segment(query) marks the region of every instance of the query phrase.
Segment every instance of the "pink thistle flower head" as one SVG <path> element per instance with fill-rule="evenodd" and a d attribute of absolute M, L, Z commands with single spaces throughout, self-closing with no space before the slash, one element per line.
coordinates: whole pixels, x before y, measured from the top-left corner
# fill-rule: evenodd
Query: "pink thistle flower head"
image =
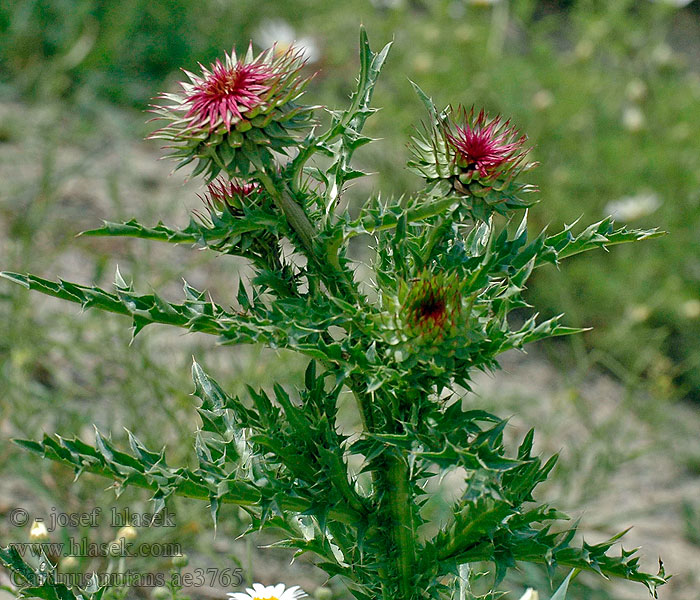
<path fill-rule="evenodd" d="M 474 218 L 486 219 L 494 212 L 505 214 L 514 209 L 526 208 L 536 201 L 525 199 L 522 195 L 536 190 L 536 186 L 515 182 L 516 176 L 538 164 L 525 162 L 530 147 L 526 147 L 527 137 L 519 133 L 509 120 L 503 121 L 500 116 L 489 118 L 483 109 L 476 113 L 473 107 L 468 111 L 461 106 L 455 111 L 449 107 L 439 114 L 434 110 L 432 114 L 432 122 L 414 136 L 409 147 L 414 157 L 408 162 L 408 168 L 425 179 L 432 193 L 444 195 L 455 194 L 469 201 L 463 204 Z"/>
<path fill-rule="evenodd" d="M 241 60 L 235 62 L 227 54 L 225 64 L 218 59 L 209 71 L 202 66 L 203 78 L 188 74 L 193 84 L 182 84 L 186 94 L 186 104 L 189 108 L 183 118 L 189 119 L 192 127 L 205 128 L 213 131 L 222 124 L 229 133 L 232 125 L 244 118 L 244 114 L 262 105 L 266 94 L 270 89 L 276 74 L 269 64 L 246 63 Z"/>
<path fill-rule="evenodd" d="M 210 182 L 223 170 L 230 177 L 247 177 L 251 171 L 251 157 L 259 157 L 255 164 L 271 163 L 273 151 L 281 152 L 297 143 L 296 131 L 309 125 L 311 113 L 315 107 L 303 106 L 296 103 L 310 79 L 302 77 L 301 71 L 305 64 L 302 51 L 291 45 L 281 54 L 272 46 L 255 57 L 251 46 L 245 55 L 237 56 L 234 51 L 217 60 L 208 68 L 200 64 L 201 74 L 184 71 L 189 80 L 180 82 L 180 92 L 163 94 L 158 97 L 162 104 L 151 107 L 157 119 L 166 120 L 167 124 L 153 133 L 150 138 L 167 140 L 172 151 L 170 156 L 178 160 L 181 167 L 198 159 L 193 175 L 204 172 Z"/>
<path fill-rule="evenodd" d="M 506 177 L 519 166 L 529 149 L 522 149 L 528 138 L 524 135 L 520 135 L 516 128 L 508 121 L 503 122 L 499 116 L 489 121 L 483 108 L 475 118 L 474 107 L 468 112 L 461 106 L 458 112 L 462 125 L 455 123 L 448 124 L 445 137 L 454 154 L 456 163 L 469 174 L 472 173 L 483 181 Z"/>

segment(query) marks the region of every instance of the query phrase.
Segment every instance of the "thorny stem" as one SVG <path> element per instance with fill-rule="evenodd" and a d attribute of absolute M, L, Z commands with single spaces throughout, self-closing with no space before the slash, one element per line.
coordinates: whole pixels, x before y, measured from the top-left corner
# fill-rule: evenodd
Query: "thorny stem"
<path fill-rule="evenodd" d="M 371 399 L 370 395 L 363 391 L 363 384 L 360 376 L 356 375 L 352 377 L 352 390 L 356 399 L 359 413 L 364 432 L 373 432 L 375 428 L 373 414 L 371 410 Z"/>
<path fill-rule="evenodd" d="M 312 256 L 314 251 L 313 246 L 313 239 L 316 233 L 315 229 L 302 208 L 291 196 L 286 186 L 281 189 L 277 187 L 268 173 L 264 172 L 260 172 L 257 176 L 258 178 L 285 216 L 290 225 L 299 238 L 306 251 Z"/>
<path fill-rule="evenodd" d="M 413 597 L 411 582 L 414 574 L 415 562 L 415 548 L 412 512 L 413 502 L 410 494 L 409 467 L 403 457 L 393 456 L 388 459 L 387 487 L 386 492 L 389 498 L 389 506 L 392 518 L 393 540 L 396 545 L 398 555 L 399 587 L 401 598 L 406 600 Z"/>
<path fill-rule="evenodd" d="M 324 248 L 319 257 L 319 245 L 314 243 L 318 233 L 301 206 L 294 198 L 286 184 L 282 181 L 275 181 L 269 173 L 263 171 L 258 174 L 258 178 L 284 215 L 287 221 L 300 240 L 309 261 L 313 263 L 324 279 L 324 283 L 332 290 L 343 296 L 348 300 L 362 304 L 362 299 L 356 291 L 352 277 L 341 265 L 338 259 L 337 247 Z"/>
<path fill-rule="evenodd" d="M 410 493 L 410 471 L 404 457 L 395 455 L 383 458 L 382 465 L 372 471 L 373 485 L 375 492 L 386 496 L 386 507 L 391 519 L 392 534 L 390 540 L 394 544 L 398 568 L 398 588 L 401 594 L 401 598 L 406 600 L 412 597 L 411 582 L 414 574 L 415 558 L 415 532 L 413 526 L 413 500 Z M 353 381 L 353 391 L 356 398 L 364 432 L 369 433 L 375 431 L 370 395 L 362 391 L 361 382 L 356 377 Z M 387 588 L 383 586 L 383 594 L 386 598 Z M 386 573 L 381 577 L 386 580 Z"/>
<path fill-rule="evenodd" d="M 440 217 L 433 227 L 424 251 L 422 261 L 424 267 L 430 260 L 435 246 L 446 231 L 451 227 L 451 223 L 443 217 Z"/>

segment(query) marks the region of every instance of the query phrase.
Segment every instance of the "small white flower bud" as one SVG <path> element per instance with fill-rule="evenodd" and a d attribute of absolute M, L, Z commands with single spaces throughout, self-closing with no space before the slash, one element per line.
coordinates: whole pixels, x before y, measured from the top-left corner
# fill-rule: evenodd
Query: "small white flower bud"
<path fill-rule="evenodd" d="M 31 541 L 38 542 L 46 540 L 50 537 L 47 529 L 43 521 L 39 520 L 35 520 L 32 524 L 29 536 Z"/>
<path fill-rule="evenodd" d="M 182 568 L 187 566 L 189 562 L 189 557 L 185 554 L 178 554 L 173 556 L 171 560 L 172 565 L 177 568 Z"/>
<path fill-rule="evenodd" d="M 636 78 L 633 79 L 627 84 L 625 93 L 628 99 L 633 102 L 639 102 L 645 99 L 647 95 L 648 88 L 645 82 L 640 79 Z"/>

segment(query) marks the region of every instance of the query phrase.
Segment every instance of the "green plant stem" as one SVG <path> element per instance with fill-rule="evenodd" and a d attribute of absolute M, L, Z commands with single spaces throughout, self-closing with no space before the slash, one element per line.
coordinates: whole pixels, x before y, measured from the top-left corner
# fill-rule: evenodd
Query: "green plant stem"
<path fill-rule="evenodd" d="M 437 222 L 434 224 L 427 243 L 423 253 L 422 261 L 424 266 L 429 262 L 432 256 L 435 246 L 445 233 L 445 231 L 450 229 L 452 225 L 450 220 L 446 220 L 444 216 L 439 216 Z"/>
<path fill-rule="evenodd" d="M 273 177 L 268 173 L 262 172 L 257 176 L 265 188 L 282 212 L 301 242 L 310 263 L 314 264 L 329 289 L 339 294 L 348 301 L 363 304 L 362 300 L 356 289 L 351 275 L 341 267 L 338 257 L 338 251 L 342 238 L 336 246 L 324 248 L 319 254 L 319 245 L 315 243 L 318 233 L 301 206 L 293 197 L 286 184 L 277 177 Z"/>
<path fill-rule="evenodd" d="M 388 460 L 386 477 L 387 485 L 385 492 L 388 497 L 388 503 L 392 518 L 393 538 L 398 556 L 398 563 L 399 588 L 402 599 L 407 600 L 413 597 L 412 581 L 415 570 L 415 535 L 413 524 L 412 508 L 413 504 L 409 488 L 409 467 L 403 457 L 391 456 Z"/>
<path fill-rule="evenodd" d="M 395 454 L 383 460 L 384 464 L 380 467 L 372 470 L 373 485 L 375 492 L 382 490 L 387 500 L 386 504 L 391 520 L 392 533 L 390 538 L 396 548 L 399 581 L 398 586 L 402 600 L 407 600 L 412 597 L 412 582 L 415 566 L 415 533 L 413 525 L 413 500 L 410 494 L 410 478 L 409 467 L 404 458 Z M 364 432 L 373 433 L 375 429 L 370 395 L 363 391 L 361 378 L 354 378 L 351 383 L 356 398 Z M 383 597 L 388 592 L 384 586 Z M 386 581 L 386 573 L 382 578 Z"/>
<path fill-rule="evenodd" d="M 363 386 L 362 379 L 360 376 L 353 376 L 351 388 L 356 399 L 360 416 L 362 427 L 365 432 L 374 432 L 374 420 L 371 408 L 371 396 L 362 390 Z"/>
<path fill-rule="evenodd" d="M 413 528 L 412 501 L 410 493 L 409 468 L 403 457 L 396 455 L 380 457 L 381 463 L 371 470 L 375 497 L 378 495 L 386 500 L 385 509 L 390 518 L 391 533 L 389 540 L 394 546 L 395 557 L 390 557 L 390 562 L 398 566 L 398 587 L 402 600 L 411 599 L 412 589 L 411 581 L 414 573 L 415 557 L 415 533 Z M 371 398 L 363 389 L 361 379 L 355 378 L 352 383 L 364 430 L 369 434 L 375 431 L 372 409 Z M 389 591 L 383 584 L 383 597 L 386 598 Z M 382 574 L 383 581 L 389 580 L 385 570 Z"/>
<path fill-rule="evenodd" d="M 281 211 L 282 211 L 291 227 L 297 235 L 308 254 L 312 257 L 314 256 L 314 248 L 313 241 L 316 235 L 316 231 L 303 209 L 292 197 L 286 186 L 277 186 L 269 174 L 262 171 L 256 175 Z"/>

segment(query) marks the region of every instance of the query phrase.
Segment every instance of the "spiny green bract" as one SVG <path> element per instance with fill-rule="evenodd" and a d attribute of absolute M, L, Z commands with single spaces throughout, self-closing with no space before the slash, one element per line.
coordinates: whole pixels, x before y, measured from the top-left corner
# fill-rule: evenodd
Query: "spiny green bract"
<path fill-rule="evenodd" d="M 283 75 L 272 86 L 257 70 L 239 79 L 233 59 L 214 69 L 229 87 L 214 86 L 241 115 L 222 114 L 220 105 L 207 105 L 206 86 L 196 92 L 207 119 L 191 114 L 166 132 L 180 148 L 179 159 L 200 158 L 198 169 L 210 179 L 223 170 L 229 177 L 208 186 L 204 210 L 183 229 L 135 222 L 106 223 L 86 236 L 127 236 L 192 245 L 248 259 L 255 273 L 247 283 L 239 282 L 237 297 L 216 301 L 185 283 L 183 302 L 174 304 L 154 293 L 141 294 L 117 272 L 114 291 L 13 273 L 2 276 L 26 287 L 83 305 L 129 316 L 135 335 L 150 323 L 161 323 L 217 336 L 223 344 L 251 343 L 300 352 L 311 359 L 301 389 L 248 390 L 247 398 L 231 397 L 195 362 L 193 376 L 202 425 L 195 438 L 193 467 L 169 466 L 164 451 L 151 451 L 129 433 L 130 452 L 119 451 L 107 435 L 97 434 L 95 445 L 53 435 L 19 444 L 75 469 L 151 490 L 157 511 L 175 494 L 209 502 L 215 523 L 223 503 L 237 504 L 250 515 L 250 531 L 272 527 L 279 535 L 279 545 L 315 555 L 322 570 L 341 577 L 358 600 L 455 598 L 464 564 L 489 562 L 493 565 L 493 589 L 519 560 L 541 564 L 551 575 L 558 566 L 640 581 L 653 592 L 667 577 L 641 571 L 634 551 L 609 552 L 618 537 L 596 545 L 579 542 L 565 515 L 535 499 L 534 491 L 550 474 L 556 459 L 543 460 L 532 454 L 534 433 L 529 431 L 513 455 L 504 445 L 505 421 L 483 410 L 464 410 L 456 385 L 469 389 L 473 371 L 496 369 L 499 354 L 537 340 L 577 332 L 563 325 L 560 317 L 539 321 L 535 313 L 516 324 L 510 313 L 530 309 L 522 295 L 534 269 L 589 250 L 658 236 L 658 231 L 617 229 L 609 218 L 573 234 L 573 224 L 556 234 L 527 235 L 527 202 L 517 195 L 531 188 L 514 179 L 524 171 L 523 142 L 509 123 L 464 113 L 460 123 L 445 125 L 450 112 L 439 113 L 425 93 L 416 88 L 429 113 L 428 138 L 418 142 L 412 167 L 426 179 L 426 190 L 409 198 L 368 200 L 355 217 L 336 208 L 347 182 L 363 174 L 350 164 L 355 151 L 371 140 L 362 134 L 375 84 L 390 47 L 374 54 L 362 29 L 359 82 L 347 111 L 332 111 L 329 129 L 294 142 L 295 156 L 290 159 L 271 144 L 255 154 L 242 142 L 242 162 L 218 155 L 255 101 L 253 92 L 282 94 Z M 452 516 L 431 538 L 423 535 L 427 482 L 457 468 L 464 477 L 464 492 L 452 503 Z M 360 286 L 353 271 L 350 240 L 363 233 L 372 237 L 371 277 Z M 337 425 L 338 398 L 347 389 L 354 395 L 362 430 L 348 437 Z M 12 551 L 1 551 L 0 558 L 9 569 L 28 572 Z M 295 78 L 288 91 L 295 100 L 300 89 Z M 349 468 L 350 458 L 363 464 L 359 472 Z M 259 87 L 244 90 L 246 80 Z"/>

